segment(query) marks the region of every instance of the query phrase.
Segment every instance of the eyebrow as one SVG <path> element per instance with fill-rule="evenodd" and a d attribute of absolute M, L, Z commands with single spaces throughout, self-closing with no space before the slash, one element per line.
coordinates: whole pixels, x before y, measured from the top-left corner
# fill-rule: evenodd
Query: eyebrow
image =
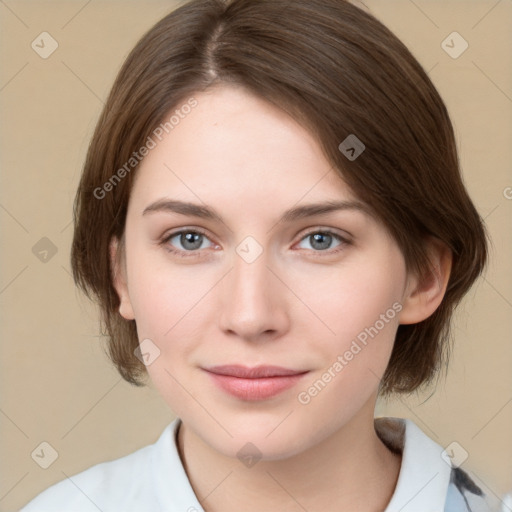
<path fill-rule="evenodd" d="M 294 207 L 284 212 L 278 222 L 288 223 L 297 220 L 336 211 L 351 210 L 360 211 L 367 214 L 370 214 L 369 208 L 363 203 L 358 201 L 327 201 L 325 202 L 315 203 Z M 224 223 L 224 221 L 218 212 L 211 207 L 183 201 L 162 198 L 152 203 L 145 208 L 142 215 L 157 212 L 163 212 L 176 213 Z"/>

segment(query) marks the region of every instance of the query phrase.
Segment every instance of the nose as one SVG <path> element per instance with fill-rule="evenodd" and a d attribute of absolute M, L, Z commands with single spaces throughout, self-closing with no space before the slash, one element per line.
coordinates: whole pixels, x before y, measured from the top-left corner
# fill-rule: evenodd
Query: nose
<path fill-rule="evenodd" d="M 289 320 L 287 302 L 290 298 L 286 292 L 286 288 L 275 269 L 271 267 L 267 251 L 263 251 L 255 261 L 249 262 L 238 254 L 234 253 L 232 269 L 222 281 L 220 302 L 219 323 L 221 329 L 229 335 L 248 341 L 261 341 L 274 339 L 282 335 L 289 328 Z"/>

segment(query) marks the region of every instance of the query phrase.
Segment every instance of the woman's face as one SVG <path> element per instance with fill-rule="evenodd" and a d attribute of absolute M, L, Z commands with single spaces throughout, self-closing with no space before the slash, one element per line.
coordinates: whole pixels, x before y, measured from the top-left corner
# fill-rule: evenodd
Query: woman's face
<path fill-rule="evenodd" d="M 126 223 L 126 288 L 117 287 L 122 299 L 120 311 L 125 318 L 134 318 L 151 379 L 173 411 L 203 441 L 225 455 L 234 457 L 244 444 L 251 441 L 267 460 L 287 457 L 312 447 L 358 416 L 372 417 L 377 390 L 391 353 L 407 283 L 405 263 L 400 250 L 379 221 L 372 217 L 331 167 L 312 136 L 282 111 L 240 89 L 224 86 L 193 95 L 198 105 L 158 142 L 142 162 L 131 194 Z M 231 369 L 213 368 L 227 365 L 244 367 L 277 366 L 288 371 L 267 369 L 266 378 L 244 378 L 226 375 Z M 308 206 L 339 203 L 339 208 L 312 208 Z"/>

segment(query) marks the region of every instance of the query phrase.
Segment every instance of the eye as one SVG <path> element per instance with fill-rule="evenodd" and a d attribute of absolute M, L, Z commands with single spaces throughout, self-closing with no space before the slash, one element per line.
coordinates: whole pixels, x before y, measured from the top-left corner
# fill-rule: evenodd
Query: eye
<path fill-rule="evenodd" d="M 333 241 L 338 243 L 333 247 L 339 247 L 339 249 L 328 252 L 331 254 L 340 250 L 350 243 L 349 241 L 340 235 L 331 231 L 325 230 L 317 230 L 309 233 L 304 237 L 302 238 L 301 243 L 305 241 L 309 243 L 311 247 L 302 247 L 300 248 L 312 249 L 316 252 L 327 252 L 327 250 L 332 248 Z"/>
<path fill-rule="evenodd" d="M 207 238 L 205 234 L 197 230 L 188 229 L 184 229 L 173 233 L 172 233 L 164 237 L 161 242 L 169 252 L 174 253 L 181 257 L 197 256 L 198 251 L 209 247 L 204 243 L 209 241 L 214 247 L 214 244 Z"/>
<path fill-rule="evenodd" d="M 161 241 L 166 250 L 174 254 L 179 257 L 192 257 L 200 255 L 200 251 L 204 249 L 218 247 L 201 231 L 197 229 L 183 229 L 166 235 Z M 350 244 L 349 240 L 342 236 L 329 230 L 318 230 L 312 231 L 304 236 L 299 243 L 299 248 L 304 249 L 311 249 L 317 253 L 324 252 L 328 254 L 336 253 Z M 308 243 L 310 247 L 301 246 L 304 242 Z M 338 249 L 332 250 L 334 241 L 336 243 L 333 247 Z"/>

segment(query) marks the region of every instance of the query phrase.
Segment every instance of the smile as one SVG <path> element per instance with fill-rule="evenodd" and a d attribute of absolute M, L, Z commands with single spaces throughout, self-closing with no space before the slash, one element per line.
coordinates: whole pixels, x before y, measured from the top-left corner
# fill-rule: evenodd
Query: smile
<path fill-rule="evenodd" d="M 274 366 L 260 366 L 252 368 L 236 365 L 225 365 L 204 369 L 217 386 L 222 390 L 239 399 L 249 401 L 255 401 L 268 399 L 275 396 L 296 385 L 301 378 L 310 371 L 295 370 Z"/>

